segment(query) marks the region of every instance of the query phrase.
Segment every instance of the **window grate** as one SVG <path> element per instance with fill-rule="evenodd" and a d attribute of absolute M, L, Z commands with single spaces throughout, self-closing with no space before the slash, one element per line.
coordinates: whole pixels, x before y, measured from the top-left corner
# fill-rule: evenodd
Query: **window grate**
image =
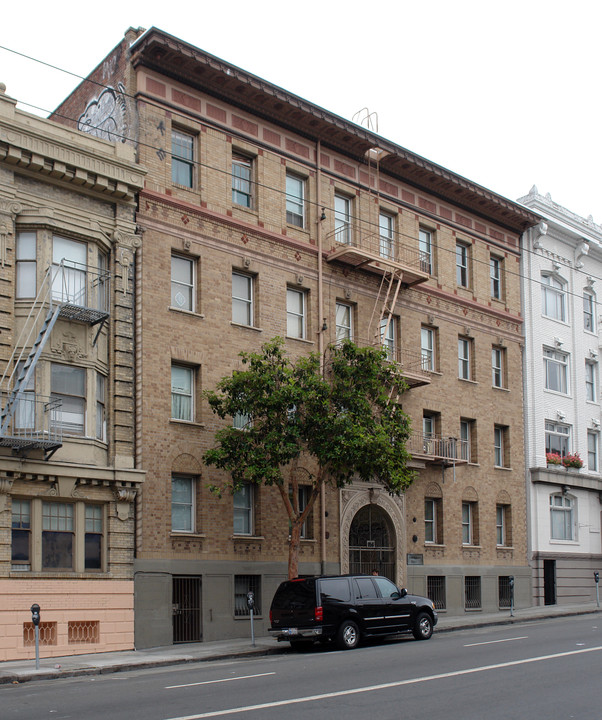
<path fill-rule="evenodd" d="M 40 622 L 39 627 L 39 646 L 49 646 L 57 644 L 57 622 Z M 35 625 L 31 622 L 27 622 L 23 624 L 23 643 L 25 647 L 30 647 L 35 646 Z"/>
<path fill-rule="evenodd" d="M 99 631 L 99 621 L 68 621 L 68 644 L 94 644 L 99 643 L 100 632 Z"/>
<path fill-rule="evenodd" d="M 482 608 L 481 599 L 481 576 L 467 576 L 465 579 L 465 610 L 478 609 Z"/>
<path fill-rule="evenodd" d="M 235 617 L 250 616 L 250 611 L 247 605 L 247 592 L 253 592 L 254 596 L 254 615 L 261 615 L 261 577 L 257 575 L 237 575 L 235 578 L 235 604 L 234 613 Z"/>
<path fill-rule="evenodd" d="M 432 600 L 437 610 L 442 610 L 446 609 L 446 578 L 443 576 L 427 576 L 427 597 Z"/>
<path fill-rule="evenodd" d="M 511 608 L 511 602 L 510 576 L 499 576 L 498 585 L 498 600 L 499 608 Z"/>

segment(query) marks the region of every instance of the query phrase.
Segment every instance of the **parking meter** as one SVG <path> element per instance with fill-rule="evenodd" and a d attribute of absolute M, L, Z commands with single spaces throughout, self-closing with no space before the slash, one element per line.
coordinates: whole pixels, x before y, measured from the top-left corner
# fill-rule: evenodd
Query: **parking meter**
<path fill-rule="evenodd" d="M 595 583 L 598 584 L 599 582 L 599 572 L 595 571 L 594 570 L 594 575 Z"/>
<path fill-rule="evenodd" d="M 34 604 L 31 606 L 32 620 L 32 621 L 35 627 L 39 626 L 40 620 L 40 607 L 38 604 Z"/>
<path fill-rule="evenodd" d="M 248 609 L 252 611 L 254 608 L 254 604 L 255 602 L 254 597 L 254 593 L 250 590 L 247 594 L 246 598 L 247 604 Z"/>
<path fill-rule="evenodd" d="M 594 571 L 594 578 L 596 585 L 596 599 L 597 607 L 600 607 L 599 590 L 599 573 L 598 571 Z"/>

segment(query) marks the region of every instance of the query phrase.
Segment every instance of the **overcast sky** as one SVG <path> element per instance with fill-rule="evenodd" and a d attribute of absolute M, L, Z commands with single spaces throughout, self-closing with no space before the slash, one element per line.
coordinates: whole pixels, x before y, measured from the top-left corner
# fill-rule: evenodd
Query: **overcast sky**
<path fill-rule="evenodd" d="M 349 120 L 364 107 L 378 115 L 378 133 L 398 144 L 513 200 L 528 193 L 532 186 L 575 213 L 602 223 L 602 135 L 601 108 L 602 2 L 598 0 L 498 0 L 374 0 L 367 2 L 327 0 L 292 3 L 274 0 L 182 1 L 175 3 L 155 0 L 87 2 L 29 0 L 3 3 L 0 21 L 0 45 L 36 59 L 28 60 L 0 48 L 0 79 L 21 109 L 43 115 L 55 108 L 79 80 L 35 62 L 39 60 L 79 75 L 87 75 L 121 39 L 127 27 L 157 27 Z"/>

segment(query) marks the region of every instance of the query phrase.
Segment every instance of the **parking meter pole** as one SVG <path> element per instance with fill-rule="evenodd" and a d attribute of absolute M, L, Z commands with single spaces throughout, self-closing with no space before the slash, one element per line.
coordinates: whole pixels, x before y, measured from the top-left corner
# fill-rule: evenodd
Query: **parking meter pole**
<path fill-rule="evenodd" d="M 514 617 L 514 576 L 509 576 L 510 599 L 510 617 Z"/>
<path fill-rule="evenodd" d="M 600 607 L 599 594 L 599 573 L 598 571 L 594 571 L 594 578 L 596 586 L 596 601 L 598 609 Z"/>
<path fill-rule="evenodd" d="M 36 670 L 39 670 L 40 666 L 39 657 L 39 634 L 40 612 L 40 606 L 37 604 L 33 604 L 31 607 L 32 618 L 32 622 L 34 626 L 35 646 L 35 656 Z"/>
<path fill-rule="evenodd" d="M 255 647 L 254 626 L 254 594 L 251 590 L 247 594 L 246 600 L 250 615 L 251 628 L 252 646 Z"/>

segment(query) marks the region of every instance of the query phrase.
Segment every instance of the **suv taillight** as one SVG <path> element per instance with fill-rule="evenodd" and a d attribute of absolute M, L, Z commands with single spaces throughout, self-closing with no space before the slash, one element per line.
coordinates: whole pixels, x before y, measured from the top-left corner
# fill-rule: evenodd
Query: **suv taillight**
<path fill-rule="evenodd" d="M 323 621 L 323 606 L 319 606 L 315 608 L 315 619 L 318 623 Z"/>

